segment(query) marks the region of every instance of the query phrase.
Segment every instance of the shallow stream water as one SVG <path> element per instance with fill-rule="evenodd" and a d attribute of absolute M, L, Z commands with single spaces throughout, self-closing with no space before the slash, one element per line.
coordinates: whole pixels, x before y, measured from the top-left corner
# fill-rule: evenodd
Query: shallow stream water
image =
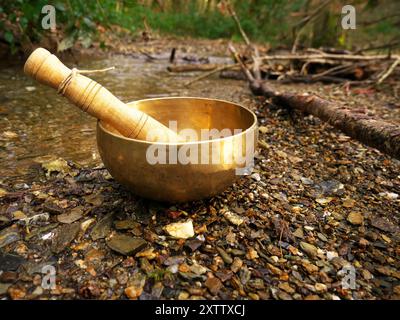
<path fill-rule="evenodd" d="M 61 157 L 67 160 L 71 160 L 83 166 L 95 166 L 101 164 L 96 145 L 96 120 L 78 109 L 61 96 L 57 95 L 56 90 L 37 83 L 23 74 L 23 62 L 15 63 L 8 61 L 2 61 L 0 67 L 0 179 L 23 177 L 32 165 L 48 157 Z M 219 92 L 228 92 L 233 80 L 223 80 L 216 77 L 206 80 L 201 83 L 202 90 L 195 92 L 183 85 L 187 81 L 198 75 L 198 73 L 169 73 L 166 69 L 168 61 L 164 59 L 152 60 L 121 55 L 113 55 L 102 59 L 80 59 L 78 65 L 71 61 L 64 61 L 70 67 L 75 66 L 82 69 L 96 69 L 115 66 L 115 70 L 89 76 L 103 85 L 123 101 L 127 102 L 139 99 L 170 96 L 196 95 L 201 96 L 208 96 L 210 90 L 216 86 L 220 88 Z M 214 62 L 227 62 L 222 59 L 213 58 Z M 218 98 L 225 98 L 223 94 L 219 94 Z"/>

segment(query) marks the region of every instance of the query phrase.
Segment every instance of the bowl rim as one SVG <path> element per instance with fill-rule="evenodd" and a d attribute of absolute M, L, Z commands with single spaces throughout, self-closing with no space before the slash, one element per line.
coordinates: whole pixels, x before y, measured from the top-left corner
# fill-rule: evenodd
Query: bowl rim
<path fill-rule="evenodd" d="M 163 97 L 155 98 L 141 99 L 132 101 L 125 103 L 128 105 L 139 102 L 146 101 L 164 100 L 181 99 L 192 99 L 214 101 L 226 103 L 234 105 L 243 109 L 250 113 L 253 118 L 252 124 L 245 130 L 237 134 L 233 134 L 227 137 L 219 138 L 218 139 L 204 140 L 185 142 L 153 142 L 142 140 L 130 138 L 114 133 L 106 129 L 102 124 L 100 119 L 97 120 L 97 127 L 106 133 L 120 139 L 140 143 L 151 145 L 157 144 L 158 145 L 165 145 L 180 146 L 207 143 L 214 142 L 218 142 L 224 140 L 236 138 L 242 135 L 245 135 L 249 132 L 254 130 L 257 126 L 257 117 L 254 112 L 247 108 L 237 103 L 221 99 L 207 98 L 202 97 L 182 96 L 175 97 Z"/>

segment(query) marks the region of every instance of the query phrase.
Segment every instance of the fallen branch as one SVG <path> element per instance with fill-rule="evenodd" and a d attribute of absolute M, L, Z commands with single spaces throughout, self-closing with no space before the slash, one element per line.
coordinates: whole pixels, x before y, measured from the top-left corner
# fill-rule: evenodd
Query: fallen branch
<path fill-rule="evenodd" d="M 380 119 L 376 119 L 363 112 L 357 112 L 339 103 L 331 102 L 314 95 L 307 94 L 285 93 L 281 93 L 270 88 L 267 83 L 256 80 L 251 74 L 243 62 L 238 61 L 249 83 L 251 91 L 255 95 L 270 98 L 272 103 L 289 108 L 298 110 L 313 115 L 330 124 L 352 138 L 356 139 L 366 145 L 377 149 L 397 159 L 400 159 L 400 126 L 387 122 Z M 233 46 L 229 44 L 229 49 L 236 58 L 241 59 Z"/>
<path fill-rule="evenodd" d="M 276 60 L 336 60 L 361 61 L 384 60 L 395 60 L 400 58 L 400 55 L 390 55 L 392 56 L 384 55 L 363 55 L 341 54 L 336 54 L 322 53 L 320 54 L 297 54 L 275 55 L 269 55 L 263 56 L 259 58 L 261 61 Z"/>
<path fill-rule="evenodd" d="M 179 65 L 171 65 L 167 67 L 167 70 L 171 72 L 177 72 L 175 73 L 184 72 L 203 71 L 208 71 L 216 69 L 220 67 L 220 65 L 214 64 L 183 64 Z"/>
<path fill-rule="evenodd" d="M 382 83 L 394 70 L 400 62 L 400 58 L 398 58 L 388 69 L 378 80 L 377 83 L 378 84 Z"/>

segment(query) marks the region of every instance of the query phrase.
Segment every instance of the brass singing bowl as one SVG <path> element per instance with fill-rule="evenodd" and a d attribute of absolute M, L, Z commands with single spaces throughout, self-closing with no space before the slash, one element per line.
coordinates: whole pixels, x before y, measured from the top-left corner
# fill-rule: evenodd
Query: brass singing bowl
<path fill-rule="evenodd" d="M 129 106 L 144 112 L 168 126 L 171 121 L 176 121 L 178 133 L 183 129 L 193 129 L 199 138 L 195 141 L 176 143 L 155 143 L 123 137 L 112 127 L 99 121 L 97 125 L 97 142 L 100 155 L 105 166 L 116 181 L 125 186 L 135 194 L 145 198 L 165 202 L 176 203 L 202 199 L 210 197 L 220 193 L 233 184 L 240 175 L 240 170 L 249 166 L 248 160 L 253 158 L 258 136 L 257 119 L 254 113 L 240 105 L 225 101 L 203 98 L 177 97 L 140 100 L 128 103 Z M 202 138 L 202 129 L 215 129 L 226 133 L 230 131 L 231 135 L 223 137 Z"/>

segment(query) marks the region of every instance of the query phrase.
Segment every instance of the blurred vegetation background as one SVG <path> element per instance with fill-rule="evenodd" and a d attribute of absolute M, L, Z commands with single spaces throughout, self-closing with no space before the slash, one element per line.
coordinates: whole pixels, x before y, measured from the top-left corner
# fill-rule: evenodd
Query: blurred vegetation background
<path fill-rule="evenodd" d="M 58 51 L 66 50 L 76 44 L 86 48 L 96 43 L 102 48 L 106 47 L 103 34 L 111 33 L 115 36 L 129 36 L 131 40 L 152 38 L 169 35 L 197 37 L 213 39 L 220 38 L 227 38 L 237 41 L 241 40 L 234 22 L 229 15 L 223 2 L 216 0 L 82 0 L 51 1 L 46 0 L 0 0 L 0 43 L 14 53 L 49 39 L 56 43 Z M 326 0 L 232 0 L 230 2 L 235 9 L 243 28 L 253 41 L 270 44 L 275 47 L 291 47 L 296 37 L 300 46 L 313 47 L 327 46 L 346 49 L 377 48 L 381 46 L 394 48 L 400 45 L 400 0 L 356 0 L 350 1 Z M 341 9 L 345 4 L 352 4 L 356 9 L 357 30 L 343 30 L 341 26 Z M 43 17 L 42 6 L 52 4 L 56 9 L 57 30 L 43 30 L 40 23 Z M 312 17 L 305 25 L 306 17 Z"/>

